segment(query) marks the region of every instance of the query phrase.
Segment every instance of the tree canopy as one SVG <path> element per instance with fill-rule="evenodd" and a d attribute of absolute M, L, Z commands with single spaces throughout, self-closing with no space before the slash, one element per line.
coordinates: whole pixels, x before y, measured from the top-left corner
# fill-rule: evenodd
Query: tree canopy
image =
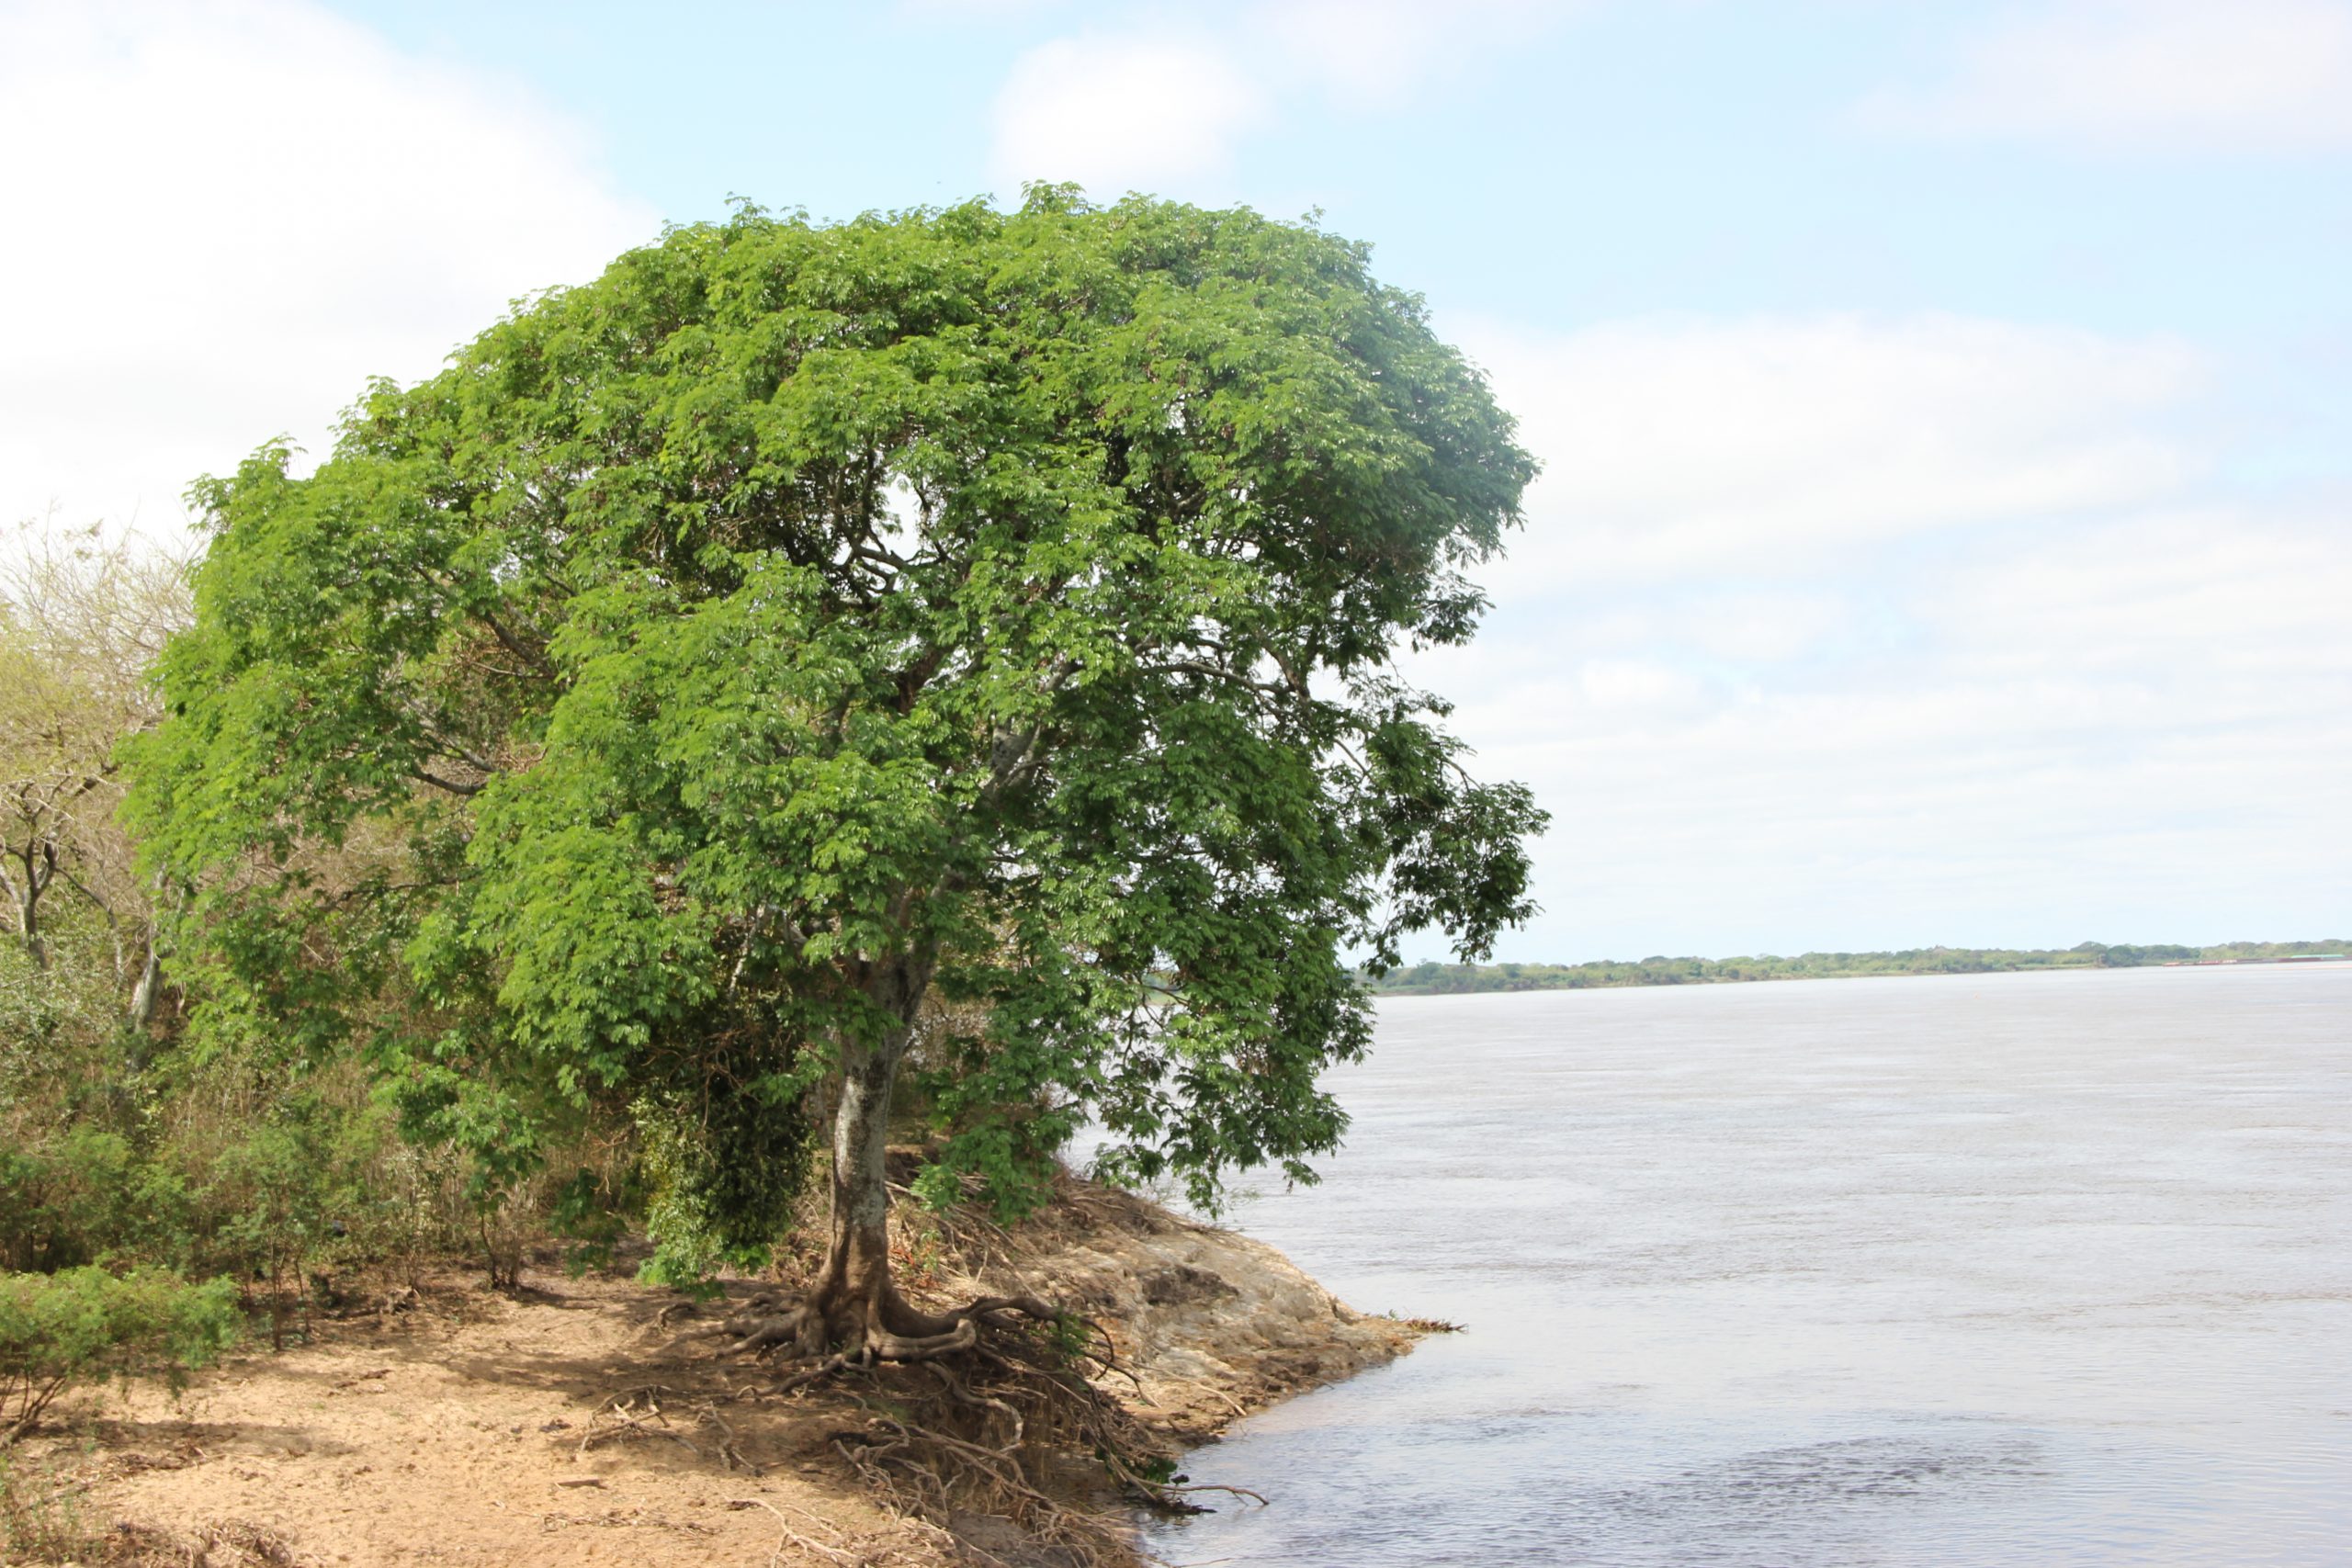
<path fill-rule="evenodd" d="M 198 490 L 212 535 L 196 581 L 198 621 L 163 660 L 167 721 L 137 747 L 135 810 L 156 865 L 186 890 L 175 970 L 199 999 L 198 1025 L 300 1055 L 367 1050 L 416 1124 L 467 1136 L 490 1169 L 527 1166 L 549 1125 L 610 1116 L 641 1130 L 675 1243 L 707 1261 L 765 1245 L 819 1119 L 833 1110 L 836 1231 L 879 1226 L 880 1134 L 901 1062 L 922 1076 L 945 1167 L 977 1170 L 1015 1199 L 1081 1120 L 1100 1122 L 1113 1174 L 1182 1173 L 1205 1199 L 1222 1170 L 1329 1151 L 1344 1123 L 1316 1074 L 1369 1039 L 1356 959 L 1391 963 L 1405 932 L 1438 928 L 1468 957 L 1528 910 L 1523 840 L 1544 822 L 1523 788 L 1467 778 L 1440 702 L 1396 677 L 1396 648 L 1464 640 L 1483 604 L 1463 570 L 1498 550 L 1532 470 L 1480 375 L 1431 333 L 1419 300 L 1373 281 L 1363 248 L 1313 228 L 1136 198 L 1102 208 L 1046 188 L 1010 214 L 978 204 L 824 225 L 747 208 L 622 256 L 594 283 L 527 300 L 419 386 L 375 385 L 310 478 L 277 446 Z"/>

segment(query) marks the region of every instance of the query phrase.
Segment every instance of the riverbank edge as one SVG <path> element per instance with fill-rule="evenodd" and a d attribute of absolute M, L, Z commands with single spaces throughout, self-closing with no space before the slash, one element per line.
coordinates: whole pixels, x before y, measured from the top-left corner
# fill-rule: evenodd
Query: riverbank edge
<path fill-rule="evenodd" d="M 1420 1320 L 1365 1313 L 1342 1302 L 1272 1245 L 1231 1229 L 1193 1220 L 1135 1195 L 1072 1179 L 1064 1183 L 1053 1205 L 1023 1228 L 1031 1238 L 1019 1268 L 1049 1298 L 1103 1325 L 1133 1382 L 1108 1384 L 1144 1425 L 1184 1448 L 1214 1440 L 1236 1420 L 1398 1358 L 1435 1325 Z"/>
<path fill-rule="evenodd" d="M 11 1541 L 5 1561 L 133 1564 L 548 1564 L 612 1560 L 662 1568 L 693 1562 L 836 1562 L 833 1551 L 929 1564 L 997 1562 L 1007 1568 L 1061 1568 L 1080 1560 L 997 1518 L 966 1516 L 944 1530 L 892 1513 L 861 1487 L 834 1442 L 857 1405 L 819 1389 L 747 1406 L 710 1402 L 752 1370 L 739 1360 L 676 1355 L 678 1295 L 619 1277 L 572 1279 L 537 1271 L 514 1295 L 492 1295 L 454 1274 L 378 1311 L 319 1322 L 311 1340 L 276 1354 L 250 1348 L 202 1376 L 177 1400 L 150 1388 L 85 1393 L 17 1457 L 40 1493 L 67 1499 L 46 1551 Z M 1351 1309 L 1270 1245 L 1115 1190 L 1065 1178 L 1046 1211 L 925 1268 L 922 1295 L 944 1301 L 1015 1283 L 1086 1316 L 1108 1336 L 1119 1371 L 1097 1381 L 1177 1457 L 1250 1414 L 1390 1360 L 1410 1348 L 1421 1327 Z M 1059 1454 L 1048 1491 L 1064 1507 L 1126 1517 L 1091 1454 Z M 669 1414 L 623 1428 L 613 1415 L 615 1398 L 635 1386 L 660 1388 Z"/>

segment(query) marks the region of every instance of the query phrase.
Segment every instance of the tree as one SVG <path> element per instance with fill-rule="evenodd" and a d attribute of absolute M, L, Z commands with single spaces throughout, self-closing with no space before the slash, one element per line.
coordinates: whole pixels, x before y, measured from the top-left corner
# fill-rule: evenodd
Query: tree
<path fill-rule="evenodd" d="M 1104 1168 L 1126 1178 L 1180 1172 L 1206 1199 L 1223 1169 L 1277 1160 L 1296 1179 L 1345 1126 L 1317 1071 L 1365 1049 L 1369 1007 L 1343 953 L 1392 964 L 1404 932 L 1442 928 L 1469 954 L 1529 910 L 1522 839 L 1544 821 L 1522 788 L 1470 782 L 1434 699 L 1396 678 L 1394 648 L 1464 640 L 1483 603 L 1460 569 L 1496 551 L 1532 469 L 1479 376 L 1430 333 L 1419 300 L 1374 283 L 1362 248 L 1310 228 L 1133 198 L 1103 209 L 1045 187 L 1012 214 L 978 204 L 822 226 L 748 208 L 623 256 L 595 283 L 527 301 L 418 387 L 375 386 L 308 479 L 275 447 L 197 491 L 211 523 L 196 626 L 164 660 L 170 719 L 141 750 L 138 813 L 189 899 L 184 970 L 204 998 L 199 1022 L 331 1051 L 366 1043 L 414 1122 L 524 1170 L 552 1123 L 623 1113 L 646 1133 L 671 1224 L 703 1228 L 701 1257 L 764 1257 L 820 1111 L 831 1122 L 831 1234 L 815 1289 L 761 1337 L 913 1357 L 969 1340 L 972 1314 L 917 1312 L 890 1281 L 884 1163 L 893 1093 L 928 997 L 980 1023 L 920 1042 L 944 1169 L 977 1170 L 1015 1201 L 1086 1116 L 1109 1131 Z"/>
<path fill-rule="evenodd" d="M 37 969 L 48 966 L 45 901 L 62 887 L 101 918 L 112 937 L 118 984 L 130 992 L 132 1022 L 144 1023 L 156 998 L 158 976 L 145 888 L 133 874 L 134 851 L 115 818 L 123 795 L 113 750 L 119 739 L 155 723 L 159 708 L 146 675 L 169 635 L 188 620 L 187 563 L 123 534 L 90 527 L 63 530 L 28 526 L 0 559 L 0 885 L 17 936 Z"/>

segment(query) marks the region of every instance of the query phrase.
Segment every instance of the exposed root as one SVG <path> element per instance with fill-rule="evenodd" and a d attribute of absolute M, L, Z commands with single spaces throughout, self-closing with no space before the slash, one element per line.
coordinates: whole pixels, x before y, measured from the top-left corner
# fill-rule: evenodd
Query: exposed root
<path fill-rule="evenodd" d="M 692 1399 L 662 1385 L 651 1384 L 626 1390 L 608 1397 L 593 1415 L 574 1453 L 579 1457 L 601 1442 L 628 1437 L 663 1438 L 677 1442 L 698 1459 L 704 1457 L 705 1449 L 671 1427 L 668 1412 L 673 1408 L 691 1416 L 697 1427 L 710 1427 L 716 1436 L 705 1438 L 722 1468 L 759 1477 L 766 1469 L 742 1452 L 735 1429 L 718 1407 L 752 1393 L 768 1392 L 752 1384 L 726 1395 Z M 558 1484 L 588 1484 L 590 1478 Z"/>
<path fill-rule="evenodd" d="M 1215 1492 L 1249 1499 L 1261 1507 L 1269 1506 L 1267 1498 L 1253 1490 L 1224 1483 L 1182 1483 L 1151 1480 L 1133 1472 L 1117 1455 L 1105 1454 L 1105 1464 L 1152 1506 L 1172 1513 L 1203 1513 L 1214 1511 L 1182 1500 L 1185 1495 Z"/>
<path fill-rule="evenodd" d="M 868 1330 L 864 1348 L 872 1358 L 883 1360 L 907 1362 L 923 1360 L 972 1348 L 978 1341 L 978 1326 L 967 1317 L 947 1331 L 920 1336 L 902 1336 L 885 1330 Z"/>
<path fill-rule="evenodd" d="M 742 1453 L 733 1428 L 718 1412 L 716 1402 L 707 1402 L 697 1406 L 697 1412 L 704 1421 L 718 1428 L 719 1437 L 715 1449 L 723 1466 L 729 1470 L 743 1470 L 755 1478 L 764 1473 L 764 1468 L 750 1460 Z"/>
<path fill-rule="evenodd" d="M 1012 1568 L 1006 1558 L 1079 1568 L 1129 1568 L 1137 1562 L 1128 1506 L 1202 1513 L 1209 1492 L 1262 1506 L 1264 1498 L 1241 1487 L 1193 1485 L 1176 1472 L 1179 1450 L 1111 1391 L 1145 1393 L 1104 1326 L 1007 1285 L 1035 1240 L 1012 1235 L 974 1208 L 900 1215 L 898 1225 L 946 1250 L 898 1257 L 899 1276 L 927 1286 L 959 1278 L 976 1298 L 930 1312 L 902 1298 L 876 1247 L 844 1264 L 842 1247 L 800 1258 L 801 1278 L 738 1299 L 703 1324 L 677 1324 L 708 1353 L 763 1371 L 729 1398 L 786 1401 L 829 1427 L 825 1441 L 866 1491 L 916 1535 L 960 1562 Z M 777 1513 L 776 1560 L 877 1564 L 906 1545 L 845 1534 L 817 1517 Z M 1028 1541 L 1019 1552 L 971 1526 L 975 1515 L 1007 1522 Z M 1091 1203 L 1127 1228 L 1170 1223 L 1125 1204 Z M 662 1434 L 657 1417 L 634 1404 L 620 1411 Z M 737 1506 L 770 1508 L 781 1500 L 743 1497 Z M 708 1448 L 718 1422 L 693 1435 Z"/>
<path fill-rule="evenodd" d="M 914 1527 L 946 1532 L 974 1513 L 1010 1520 L 1053 1560 L 1079 1568 L 1104 1568 L 1136 1562 L 1122 1501 L 1183 1512 L 1202 1511 L 1179 1478 L 1171 1480 L 1174 1456 L 1096 1381 L 1133 1380 L 1101 1326 L 1023 1293 L 989 1294 L 937 1315 L 907 1311 L 893 1326 L 869 1326 L 854 1341 L 808 1355 L 807 1327 L 818 1313 L 808 1299 L 763 1291 L 726 1322 L 723 1356 L 763 1357 L 778 1373 L 771 1382 L 747 1384 L 734 1398 L 842 1401 L 854 1422 L 831 1433 L 831 1446 L 875 1497 Z M 658 1388 L 628 1391 L 606 1402 L 595 1436 L 669 1436 L 664 1412 L 686 1408 Z M 846 1540 L 812 1519 L 797 1523 L 779 1515 L 779 1553 L 841 1564 L 873 1562 L 871 1543 Z M 1089 1455 L 1099 1462 L 1092 1506 L 1069 1501 Z M 957 1560 L 986 1565 L 996 1561 L 986 1543 L 956 1537 Z M 723 1436 L 727 1427 L 713 1406 L 708 1425 Z"/>
<path fill-rule="evenodd" d="M 780 1393 L 792 1392 L 807 1385 L 821 1382 L 853 1364 L 850 1357 L 837 1354 L 824 1359 L 820 1363 L 778 1382 L 772 1386 L 770 1392 Z"/>
<path fill-rule="evenodd" d="M 930 1370 L 959 1404 L 971 1407 L 1001 1413 L 1010 1424 L 1011 1433 L 1007 1440 L 997 1448 L 996 1452 L 1008 1455 L 1020 1447 L 1024 1431 L 1024 1422 L 1018 1410 L 1011 1404 L 991 1395 L 977 1394 L 967 1388 L 944 1362 L 933 1361 L 929 1363 Z"/>
<path fill-rule="evenodd" d="M 1014 1313 L 1040 1322 L 1054 1323 L 1063 1315 L 1057 1308 L 1030 1295 L 986 1296 L 943 1314 L 922 1314 L 889 1292 L 865 1303 L 828 1302 L 815 1293 L 789 1304 L 778 1292 L 763 1292 L 749 1299 L 744 1310 L 713 1328 L 698 1331 L 733 1339 L 721 1354 L 762 1357 L 788 1346 L 797 1360 L 820 1359 L 839 1344 L 839 1354 L 865 1362 L 924 1360 L 972 1349 L 978 1342 L 980 1326 L 1008 1324 Z"/>
<path fill-rule="evenodd" d="M 602 1441 L 625 1437 L 658 1437 L 675 1441 L 700 1459 L 703 1451 L 684 1435 L 673 1429 L 661 1402 L 663 1397 L 674 1397 L 674 1392 L 656 1383 L 613 1394 L 593 1414 L 574 1454 L 584 1455 L 590 1448 Z"/>

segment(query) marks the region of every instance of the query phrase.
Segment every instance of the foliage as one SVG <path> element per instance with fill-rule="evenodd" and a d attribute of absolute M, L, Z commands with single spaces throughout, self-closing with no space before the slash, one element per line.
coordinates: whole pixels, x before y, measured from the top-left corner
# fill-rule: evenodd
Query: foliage
<path fill-rule="evenodd" d="M 120 791 L 112 751 L 161 712 L 147 668 L 168 629 L 187 620 L 186 563 L 127 535 L 101 529 L 29 526 L 0 544 L 0 847 L 16 869 L 0 939 L 0 1269 L 49 1273 L 89 1264 L 232 1274 L 250 1293 L 265 1289 L 280 1328 L 289 1292 L 305 1302 L 332 1292 L 331 1274 L 371 1265 L 412 1276 L 424 1258 L 443 1258 L 483 1226 L 447 1145 L 403 1146 L 356 1063 L 313 1072 L 264 1032 L 186 1042 L 150 964 L 149 883 L 135 872 L 132 840 L 112 817 Z M 492 1216 L 508 1219 L 510 1193 L 493 1196 Z M 41 884 L 26 880 L 28 844 Z M 23 894 L 38 893 L 28 928 Z M 537 1210 L 511 1216 L 537 1227 Z"/>
<path fill-rule="evenodd" d="M 356 1073 L 270 1078 L 231 1060 L 193 1063 L 168 1050 L 129 1089 L 119 1080 L 119 1062 L 100 1050 L 85 1055 L 33 1052 L 0 1084 L 0 1269 L 48 1272 L 94 1263 L 114 1268 L 147 1263 L 194 1274 L 228 1273 L 261 1292 L 281 1329 L 289 1292 L 303 1300 L 330 1292 L 332 1274 L 373 1266 L 410 1279 L 425 1259 L 446 1258 L 476 1234 L 479 1220 L 465 1190 L 462 1164 L 445 1148 L 408 1145 L 397 1137 L 389 1109 L 373 1101 Z M 109 992 L 85 1001 L 95 1019 L 69 1009 L 57 1036 L 115 1039 Z M 54 998 L 55 965 L 41 980 Z"/>
<path fill-rule="evenodd" d="M 636 1110 L 641 1138 L 641 1168 L 648 1193 L 643 1218 L 655 1251 L 640 1272 L 647 1280 L 695 1292 L 723 1265 L 752 1269 L 769 1261 L 772 1242 L 786 1230 L 808 1185 L 812 1142 L 808 1122 L 793 1104 L 771 1104 L 752 1094 L 730 1091 L 723 1080 L 712 1086 L 697 1115 L 640 1100 Z"/>
<path fill-rule="evenodd" d="M 2210 946 L 2081 944 L 2064 951 L 1934 948 L 1873 953 L 1810 953 L 1798 957 L 1759 956 L 1720 959 L 1650 957 L 1636 962 L 1600 961 L 1570 965 L 1510 963 L 1487 965 L 1428 962 L 1364 978 L 1373 990 L 1386 994 L 1444 994 L 1901 975 L 1955 974 L 2177 964 L 2275 962 L 2311 954 L 2352 954 L 2352 942 L 2335 939 L 2307 942 L 2233 942 Z"/>
<path fill-rule="evenodd" d="M 112 963 L 108 931 L 93 911 L 68 903 L 41 922 L 43 953 L 38 960 L 16 940 L 0 940 L 0 1106 L 49 1099 L 60 1082 L 101 1079 L 121 1066 L 120 1014 L 121 992 Z"/>
<path fill-rule="evenodd" d="M 798 1167 L 809 1116 L 849 1065 L 878 1062 L 884 1094 L 914 1011 L 933 990 L 985 1021 L 926 1055 L 944 1157 L 1016 1195 L 1081 1118 L 1102 1121 L 1114 1173 L 1182 1172 L 1206 1201 L 1222 1170 L 1273 1159 L 1296 1179 L 1345 1125 L 1316 1074 L 1365 1047 L 1369 1015 L 1347 951 L 1390 962 L 1406 932 L 1442 928 L 1471 956 L 1526 910 L 1524 837 L 1543 823 L 1522 789 L 1470 782 L 1433 699 L 1387 667 L 1394 645 L 1464 640 L 1482 604 L 1460 570 L 1496 550 L 1532 469 L 1479 377 L 1430 333 L 1420 302 L 1372 281 L 1362 248 L 1308 228 L 1136 199 L 1102 209 L 1047 188 L 1011 215 L 976 205 L 820 226 L 749 209 L 622 257 L 596 284 L 531 301 L 417 388 L 375 387 L 310 479 L 274 448 L 198 491 L 214 535 L 198 580 L 198 624 L 164 658 L 170 719 L 138 746 L 135 809 L 158 867 L 188 897 L 176 973 L 201 996 L 197 1034 L 320 1058 L 364 1049 L 420 1134 L 461 1142 L 500 1179 L 537 1168 L 551 1143 L 602 1125 L 643 1133 L 667 1245 L 724 1258 L 760 1235 Z"/>
<path fill-rule="evenodd" d="M 146 1211 L 136 1162 L 129 1144 L 118 1134 L 85 1124 L 67 1128 L 55 1137 L 0 1148 L 0 1270 L 47 1271 L 89 1263 L 115 1250 L 139 1229 Z"/>
<path fill-rule="evenodd" d="M 155 1085 L 137 1071 L 153 1045 L 144 1032 L 127 1028 L 107 929 L 89 911 L 69 906 L 44 928 L 45 962 L 39 964 L 16 942 L 0 943 L 0 1269 L 48 1269 L 93 1261 L 145 1244 L 174 1221 L 173 1193 L 156 1187 L 150 1155 Z"/>
<path fill-rule="evenodd" d="M 129 840 L 115 819 L 122 792 L 113 753 L 120 738 L 153 723 L 159 707 L 146 674 L 168 635 L 186 623 L 189 610 L 186 561 L 96 527 L 61 531 L 27 526 L 0 551 L 0 891 L 6 894 L 5 918 L 36 969 L 47 967 L 50 943 L 43 928 L 58 900 L 70 900 L 102 918 L 112 938 L 117 984 L 133 995 L 134 1021 L 143 1023 L 153 998 L 147 901 Z"/>
<path fill-rule="evenodd" d="M 50 1274 L 17 1273 L 0 1276 L 0 1444 L 28 1432 L 57 1394 L 73 1383 L 109 1378 L 158 1377 L 177 1390 L 189 1371 L 207 1364 L 233 1340 L 237 1322 L 234 1289 L 226 1280 L 193 1285 L 166 1271 L 139 1269 L 119 1276 L 92 1266 Z"/>
<path fill-rule="evenodd" d="M 273 1348 L 282 1348 L 288 1310 L 286 1289 L 290 1282 L 307 1300 L 306 1273 L 350 1227 L 341 1216 L 357 1211 L 367 1201 L 358 1170 L 336 1145 L 353 1129 L 312 1096 L 290 1096 L 270 1116 L 221 1151 L 212 1164 L 205 1205 L 218 1217 L 214 1246 L 243 1277 L 266 1280 Z"/>
<path fill-rule="evenodd" d="M 11 1563 L 79 1563 L 103 1560 L 103 1546 L 85 1522 L 79 1505 L 85 1484 L 61 1454 L 49 1454 L 37 1463 L 28 1463 L 24 1451 L 0 1446 L 0 1561 Z"/>
<path fill-rule="evenodd" d="M 152 1102 L 139 1082 L 154 1043 L 149 1026 L 158 998 L 147 886 L 135 872 L 132 843 L 113 817 L 122 791 L 112 751 L 121 737 L 152 722 L 159 705 L 146 681 L 147 664 L 188 611 L 185 563 L 103 529 L 27 527 L 0 542 L 0 1267 L 47 1270 L 89 1262 L 144 1245 L 170 1224 L 169 1193 L 151 1187 L 140 1122 Z"/>

